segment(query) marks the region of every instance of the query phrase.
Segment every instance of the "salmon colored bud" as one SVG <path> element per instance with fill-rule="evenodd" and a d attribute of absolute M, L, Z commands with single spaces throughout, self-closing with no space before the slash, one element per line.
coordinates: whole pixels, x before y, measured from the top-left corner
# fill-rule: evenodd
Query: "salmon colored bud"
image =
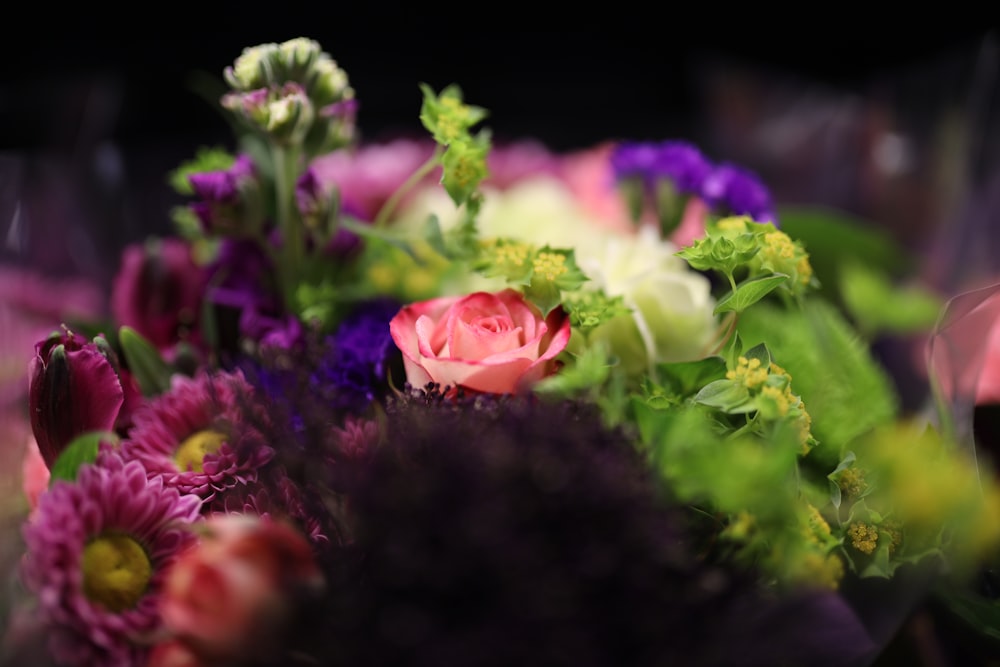
<path fill-rule="evenodd" d="M 249 515 L 214 515 L 206 523 L 204 533 L 199 543 L 182 554 L 167 573 L 161 599 L 161 616 L 173 638 L 205 664 L 237 664 L 270 656 L 278 650 L 300 602 L 323 589 L 323 577 L 315 562 L 310 543 L 303 534 L 285 523 Z"/>
<path fill-rule="evenodd" d="M 78 334 L 65 330 L 53 334 L 35 345 L 35 356 L 29 364 L 29 398 L 31 427 L 43 460 L 50 469 L 61 452 L 76 437 L 90 431 L 113 431 L 125 396 L 116 368 L 118 359 L 101 335 L 91 341 Z"/>

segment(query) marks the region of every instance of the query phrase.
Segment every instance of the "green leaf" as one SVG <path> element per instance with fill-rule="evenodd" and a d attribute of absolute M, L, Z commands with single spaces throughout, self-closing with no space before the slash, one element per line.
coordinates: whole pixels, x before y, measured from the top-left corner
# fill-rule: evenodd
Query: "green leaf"
<path fill-rule="evenodd" d="M 559 372 L 545 378 L 534 385 L 533 390 L 538 394 L 557 399 L 568 398 L 576 394 L 595 390 L 603 385 L 607 380 L 614 365 L 610 363 L 607 351 L 603 346 L 595 345 L 584 350 L 578 355 L 571 355 L 571 362 L 564 366 Z"/>
<path fill-rule="evenodd" d="M 855 261 L 848 261 L 841 268 L 840 285 L 841 293 L 846 309 L 865 333 L 870 336 L 883 333 L 900 334 L 931 331 L 944 305 L 944 300 L 935 293 L 918 285 L 896 286 L 885 270 L 864 265 Z"/>
<path fill-rule="evenodd" d="M 743 384 L 727 379 L 720 379 L 707 384 L 695 395 L 693 400 L 697 403 L 716 408 L 730 414 L 737 414 L 751 412 L 756 409 L 756 405 L 750 396 L 748 389 Z"/>
<path fill-rule="evenodd" d="M 771 359 L 770 354 L 765 343 L 759 343 L 758 344 L 749 349 L 742 355 L 749 360 L 756 359 L 760 360 L 761 368 L 766 369 L 770 368 Z"/>
<path fill-rule="evenodd" d="M 695 361 L 664 363 L 658 364 L 655 369 L 657 377 L 672 391 L 676 394 L 684 397 L 692 395 L 710 383 L 725 378 L 727 367 L 724 359 L 718 356 L 714 356 Z"/>
<path fill-rule="evenodd" d="M 173 371 L 154 346 L 131 327 L 121 326 L 117 335 L 129 370 L 136 379 L 144 396 L 154 396 L 164 392 L 170 387 L 170 381 Z"/>
<path fill-rule="evenodd" d="M 906 253 L 885 227 L 837 210 L 818 207 L 792 206 L 779 208 L 778 214 L 781 221 L 781 229 L 792 238 L 801 242 L 809 251 L 809 261 L 820 284 L 819 292 L 829 299 L 837 302 L 842 269 L 850 261 L 878 267 L 892 276 L 906 275 L 915 264 L 915 260 Z"/>
<path fill-rule="evenodd" d="M 738 285 L 736 289 L 727 294 L 719 300 L 714 310 L 714 315 L 729 311 L 741 313 L 789 279 L 786 274 L 774 274 L 748 280 Z"/>
<path fill-rule="evenodd" d="M 561 293 L 557 286 L 552 282 L 545 280 L 537 280 L 533 278 L 530 283 L 524 289 L 525 298 L 536 305 L 539 309 L 544 317 L 561 304 Z"/>
<path fill-rule="evenodd" d="M 980 642 L 989 645 L 988 652 L 982 654 L 1000 655 L 1000 601 L 984 597 L 976 592 L 951 589 L 946 589 L 937 593 L 936 597 L 942 601 L 947 610 L 974 632 Z"/>
<path fill-rule="evenodd" d="M 50 481 L 50 487 L 58 480 L 75 481 L 80 466 L 96 461 L 101 442 L 117 443 L 119 439 L 116 434 L 104 431 L 92 431 L 80 435 L 73 439 L 60 454 L 51 468 Z"/>

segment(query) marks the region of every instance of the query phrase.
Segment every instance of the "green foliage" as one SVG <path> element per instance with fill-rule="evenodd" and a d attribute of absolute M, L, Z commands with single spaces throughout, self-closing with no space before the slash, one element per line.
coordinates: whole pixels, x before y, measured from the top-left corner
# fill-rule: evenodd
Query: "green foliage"
<path fill-rule="evenodd" d="M 468 139 L 469 129 L 487 117 L 488 113 L 485 109 L 464 103 L 461 89 L 458 85 L 452 84 L 446 87 L 437 95 L 428 84 L 422 83 L 418 86 L 423 94 L 423 101 L 419 117 L 423 125 L 432 135 L 435 141 L 445 147 Z"/>
<path fill-rule="evenodd" d="M 74 481 L 81 466 L 96 461 L 99 450 L 100 443 L 105 442 L 117 444 L 119 438 L 113 433 L 102 431 L 92 431 L 80 435 L 73 439 L 59 455 L 51 469 L 50 476 L 50 487 L 59 480 Z"/>
<path fill-rule="evenodd" d="M 891 380 L 872 355 L 870 350 L 836 308 L 821 298 L 815 297 L 805 302 L 801 309 L 785 309 L 774 304 L 762 303 L 744 313 L 739 324 L 740 335 L 748 345 L 766 341 L 772 357 L 788 372 L 812 419 L 812 432 L 821 445 L 814 453 L 834 467 L 853 439 L 875 427 L 896 417 L 898 408 L 898 398 Z"/>
<path fill-rule="evenodd" d="M 693 244 L 679 251 L 677 255 L 685 259 L 693 268 L 704 271 L 713 270 L 727 276 L 734 274 L 738 268 L 746 265 L 760 250 L 760 243 L 757 234 L 746 232 L 734 237 L 709 235 L 703 238 L 695 240 Z"/>
<path fill-rule="evenodd" d="M 118 339 L 129 371 L 133 374 L 144 396 L 155 396 L 169 389 L 173 371 L 157 350 L 151 343 L 132 328 L 127 326 L 121 326 L 118 332 Z"/>
<path fill-rule="evenodd" d="M 931 331 L 944 306 L 944 300 L 935 293 L 918 285 L 897 286 L 885 270 L 855 261 L 845 261 L 840 268 L 840 291 L 847 311 L 861 332 L 869 338 L 879 334 L 903 334 Z"/>
<path fill-rule="evenodd" d="M 736 289 L 728 293 L 717 301 L 714 313 L 718 314 L 730 311 L 740 313 L 789 280 L 789 276 L 782 274 L 773 274 L 749 279 L 737 285 Z"/>
<path fill-rule="evenodd" d="M 631 309 L 625 305 L 622 295 L 610 297 L 601 290 L 582 289 L 568 292 L 563 295 L 562 305 L 569 313 L 573 331 L 584 336 L 595 328 L 617 316 L 628 314 Z"/>

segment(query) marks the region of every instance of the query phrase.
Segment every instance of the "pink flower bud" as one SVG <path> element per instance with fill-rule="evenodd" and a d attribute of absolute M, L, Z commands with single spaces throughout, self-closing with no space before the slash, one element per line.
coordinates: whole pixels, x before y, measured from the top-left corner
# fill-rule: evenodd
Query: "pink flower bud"
<path fill-rule="evenodd" d="M 167 572 L 161 600 L 161 613 L 166 627 L 175 639 L 203 662 L 213 664 L 245 661 L 275 654 L 292 619 L 298 602 L 322 589 L 323 580 L 307 538 L 300 532 L 284 523 L 251 515 L 213 515 L 207 520 L 203 537 L 198 544 L 182 554 Z"/>

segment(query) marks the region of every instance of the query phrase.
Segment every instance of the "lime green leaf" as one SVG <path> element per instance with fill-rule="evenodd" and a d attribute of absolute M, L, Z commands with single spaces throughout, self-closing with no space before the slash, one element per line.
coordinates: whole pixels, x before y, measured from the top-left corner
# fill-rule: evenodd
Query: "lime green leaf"
<path fill-rule="evenodd" d="M 751 398 L 746 386 L 740 383 L 726 379 L 720 379 L 705 385 L 694 397 L 694 401 L 701 404 L 719 409 L 730 414 L 736 414 L 750 412 L 756 410 L 756 404 Z"/>
<path fill-rule="evenodd" d="M 760 360 L 760 367 L 763 369 L 767 369 L 770 367 L 771 359 L 767 346 L 763 343 L 759 343 L 746 351 L 742 356 L 743 356 L 749 360 L 756 359 Z"/>
<path fill-rule="evenodd" d="M 931 331 L 944 305 L 944 300 L 933 292 L 918 285 L 896 286 L 886 271 L 850 261 L 841 266 L 840 288 L 845 307 L 861 329 L 868 335 L 883 333 L 907 333 Z"/>
<path fill-rule="evenodd" d="M 101 442 L 117 443 L 119 439 L 115 433 L 100 431 L 94 431 L 82 434 L 73 439 L 59 455 L 51 469 L 50 486 L 58 480 L 75 481 L 80 466 L 96 461 Z"/>
<path fill-rule="evenodd" d="M 119 328 L 118 337 L 129 371 L 134 375 L 144 396 L 155 396 L 170 388 L 170 381 L 173 371 L 154 346 L 131 327 L 123 326 Z"/>
<path fill-rule="evenodd" d="M 774 274 L 748 280 L 738 285 L 736 289 L 727 294 L 719 300 L 714 310 L 715 314 L 730 311 L 741 313 L 789 279 L 786 274 Z"/>
<path fill-rule="evenodd" d="M 557 286 L 552 282 L 543 279 L 539 280 L 532 279 L 529 285 L 524 288 L 524 292 L 525 298 L 536 305 L 545 317 L 553 310 L 561 304 L 561 293 Z"/>
<path fill-rule="evenodd" d="M 556 373 L 543 379 L 534 385 L 533 389 L 536 393 L 552 398 L 567 398 L 582 392 L 591 391 L 602 386 L 607 381 L 613 365 L 609 361 L 607 350 L 596 344 L 584 350 L 578 355 L 572 355 L 570 361 Z"/>
<path fill-rule="evenodd" d="M 692 395 L 710 383 L 725 378 L 727 368 L 724 358 L 714 356 L 695 361 L 683 362 L 664 363 L 656 365 L 656 374 L 667 387 L 677 395 L 686 397 Z"/>

